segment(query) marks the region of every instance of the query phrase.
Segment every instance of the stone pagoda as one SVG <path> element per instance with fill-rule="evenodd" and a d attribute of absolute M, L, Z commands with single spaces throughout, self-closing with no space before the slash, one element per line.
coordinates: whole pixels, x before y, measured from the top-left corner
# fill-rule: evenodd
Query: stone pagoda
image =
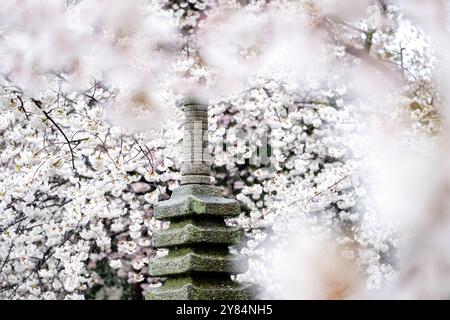
<path fill-rule="evenodd" d="M 247 260 L 240 256 L 230 253 L 229 246 L 239 244 L 242 240 L 242 229 L 225 225 L 225 218 L 240 215 L 240 205 L 237 200 L 224 198 L 219 188 L 211 185 L 211 161 L 208 149 L 208 120 L 207 105 L 200 103 L 195 97 L 184 101 L 184 126 L 182 174 L 181 186 L 174 190 L 170 200 L 159 202 L 155 207 L 155 218 L 170 221 L 170 227 L 153 235 L 154 247 L 170 249 L 168 255 L 151 261 L 149 265 L 149 275 L 156 277 L 166 278 L 162 286 L 148 292 L 147 298 L 151 300 L 240 300 L 253 299 L 253 287 L 248 284 L 242 284 L 232 280 L 231 276 L 245 272 L 248 268 Z"/>

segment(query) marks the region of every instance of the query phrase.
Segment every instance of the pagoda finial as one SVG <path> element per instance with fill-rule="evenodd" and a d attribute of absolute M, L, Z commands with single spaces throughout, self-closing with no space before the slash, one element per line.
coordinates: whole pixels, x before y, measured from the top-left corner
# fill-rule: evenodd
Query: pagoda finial
<path fill-rule="evenodd" d="M 183 108 L 185 117 L 184 122 L 183 149 L 183 159 L 181 169 L 182 178 L 181 185 L 192 184 L 210 184 L 211 180 L 211 160 L 208 147 L 208 116 L 207 105 L 201 102 L 199 98 L 190 96 L 184 100 Z"/>

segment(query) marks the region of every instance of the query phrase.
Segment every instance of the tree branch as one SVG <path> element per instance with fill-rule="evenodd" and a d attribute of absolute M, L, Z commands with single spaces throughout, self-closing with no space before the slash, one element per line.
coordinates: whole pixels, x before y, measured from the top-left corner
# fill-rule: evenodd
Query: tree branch
<path fill-rule="evenodd" d="M 62 135 L 64 138 L 69 148 L 71 155 L 71 161 L 73 170 L 76 171 L 75 163 L 74 159 L 75 159 L 74 151 L 71 145 L 71 141 L 68 138 L 65 133 L 62 129 L 54 120 L 42 107 L 41 102 L 37 100 L 32 98 L 32 102 L 41 110 L 46 117 L 57 129 Z"/>

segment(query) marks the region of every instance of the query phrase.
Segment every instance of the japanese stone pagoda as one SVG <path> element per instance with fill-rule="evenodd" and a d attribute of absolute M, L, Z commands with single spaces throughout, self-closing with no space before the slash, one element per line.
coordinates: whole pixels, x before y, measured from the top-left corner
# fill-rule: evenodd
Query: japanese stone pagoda
<path fill-rule="evenodd" d="M 166 278 L 162 286 L 151 290 L 147 294 L 147 299 L 154 300 L 239 300 L 252 299 L 254 294 L 252 285 L 235 282 L 231 276 L 245 272 L 248 268 L 247 260 L 238 255 L 230 253 L 229 246 L 239 244 L 242 240 L 242 229 L 225 225 L 225 218 L 240 215 L 240 205 L 237 200 L 224 198 L 219 188 L 211 185 L 211 161 L 208 149 L 208 116 L 207 107 L 194 98 L 190 98 L 184 101 L 184 126 L 182 174 L 181 186 L 174 190 L 170 200 L 159 202 L 155 207 L 155 218 L 170 221 L 170 227 L 155 234 L 153 239 L 155 248 L 166 248 L 170 250 L 167 256 L 155 259 L 149 263 L 149 275 L 156 277 Z"/>

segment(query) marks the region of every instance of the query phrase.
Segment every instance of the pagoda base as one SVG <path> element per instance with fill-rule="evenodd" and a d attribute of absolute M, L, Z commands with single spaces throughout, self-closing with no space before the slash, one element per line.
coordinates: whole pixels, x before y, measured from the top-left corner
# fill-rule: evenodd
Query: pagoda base
<path fill-rule="evenodd" d="M 212 283 L 196 284 L 194 283 L 164 284 L 160 287 L 148 291 L 146 295 L 146 300 L 249 300 L 254 299 L 255 293 L 255 289 L 253 285 L 246 283 L 240 283 L 233 281 L 229 281 L 229 282 L 217 284 L 218 283 Z"/>

